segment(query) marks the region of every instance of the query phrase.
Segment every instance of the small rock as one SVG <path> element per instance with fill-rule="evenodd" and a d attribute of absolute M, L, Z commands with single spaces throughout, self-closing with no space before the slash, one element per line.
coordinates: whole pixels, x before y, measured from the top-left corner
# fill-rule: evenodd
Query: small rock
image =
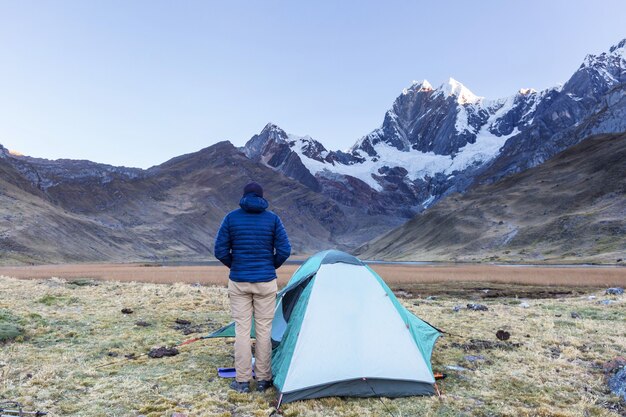
<path fill-rule="evenodd" d="M 107 356 L 112 357 L 117 357 L 120 355 L 116 352 L 107 352 Z"/>
<path fill-rule="evenodd" d="M 519 305 L 520 307 L 525 308 L 529 308 L 530 306 L 530 304 L 526 302 L 521 302 Z"/>
<path fill-rule="evenodd" d="M 558 359 L 561 355 L 562 351 L 561 350 L 558 346 L 556 347 L 549 347 L 550 357 L 554 359 Z"/>
<path fill-rule="evenodd" d="M 130 308 L 124 308 L 120 311 L 124 314 L 132 314 L 133 312 L 134 311 Z"/>
<path fill-rule="evenodd" d="M 473 362 L 485 360 L 485 357 L 482 355 L 468 355 L 464 356 L 464 359 L 469 362 Z"/>
<path fill-rule="evenodd" d="M 446 368 L 445 369 L 462 372 L 465 371 L 469 370 L 468 369 L 461 366 L 455 365 L 448 365 L 444 367 Z"/>
<path fill-rule="evenodd" d="M 626 367 L 624 367 L 610 378 L 608 382 L 608 386 L 613 393 L 623 398 L 623 400 L 626 400 Z"/>
<path fill-rule="evenodd" d="M 428 300 L 437 300 L 437 297 L 435 296 L 429 296 L 425 299 Z"/>
<path fill-rule="evenodd" d="M 588 297 L 588 300 L 592 300 L 596 299 L 596 296 L 592 295 Z"/>
<path fill-rule="evenodd" d="M 456 306 L 454 306 L 453 309 L 454 312 L 459 312 L 462 308 L 462 306 L 458 305 Z"/>
<path fill-rule="evenodd" d="M 179 354 L 179 350 L 173 347 L 171 348 L 163 347 L 159 347 L 157 348 L 151 349 L 148 355 L 151 358 L 161 358 L 167 356 L 175 356 Z"/>
<path fill-rule="evenodd" d="M 623 357 L 619 356 L 612 360 L 603 364 L 602 367 L 605 373 L 610 374 L 614 373 L 619 369 L 623 367 L 626 367 L 626 357 Z"/>
<path fill-rule="evenodd" d="M 496 333 L 496 336 L 499 340 L 504 341 L 510 339 L 510 333 L 506 331 L 502 330 L 498 330 Z"/>
<path fill-rule="evenodd" d="M 132 353 L 124 355 L 125 358 L 130 360 L 134 360 L 138 358 L 137 357 L 135 353 Z"/>
<path fill-rule="evenodd" d="M 186 326 L 191 324 L 191 321 L 183 319 L 177 318 L 175 321 L 176 324 L 182 325 Z"/>
<path fill-rule="evenodd" d="M 570 313 L 571 317 L 571 318 L 576 319 L 581 319 L 581 315 L 578 312 L 574 311 Z"/>
<path fill-rule="evenodd" d="M 151 324 L 145 321 L 140 320 L 135 323 L 136 326 L 143 327 L 147 327 L 151 326 Z"/>
<path fill-rule="evenodd" d="M 615 301 L 613 300 L 601 300 L 603 301 L 599 301 L 598 304 L 605 305 L 609 305 L 615 303 Z"/>
<path fill-rule="evenodd" d="M 396 291 L 395 290 L 395 294 L 399 297 L 404 298 L 412 298 L 412 293 L 409 292 L 401 288 Z"/>
<path fill-rule="evenodd" d="M 614 288 L 609 288 L 606 290 L 606 294 L 609 295 L 623 295 L 624 293 L 624 289 L 620 287 L 612 287 Z"/>
<path fill-rule="evenodd" d="M 484 305 L 480 304 L 477 304 L 471 303 L 466 305 L 467 309 L 477 311 L 488 311 L 488 307 Z"/>

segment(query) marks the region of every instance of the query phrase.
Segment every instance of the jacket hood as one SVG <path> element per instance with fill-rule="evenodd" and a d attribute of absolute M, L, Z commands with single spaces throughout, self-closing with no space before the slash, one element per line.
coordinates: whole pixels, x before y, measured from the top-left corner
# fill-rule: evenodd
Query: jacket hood
<path fill-rule="evenodd" d="M 252 213 L 260 213 L 268 208 L 269 204 L 264 198 L 260 197 L 253 193 L 245 194 L 241 199 L 239 204 L 241 208 L 247 212 Z"/>

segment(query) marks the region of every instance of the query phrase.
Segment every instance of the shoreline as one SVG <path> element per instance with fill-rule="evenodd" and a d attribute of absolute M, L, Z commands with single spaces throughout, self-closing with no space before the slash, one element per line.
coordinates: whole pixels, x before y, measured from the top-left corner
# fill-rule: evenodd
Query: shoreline
<path fill-rule="evenodd" d="M 447 282 L 485 282 L 553 286 L 586 286 L 590 287 L 609 286 L 626 286 L 626 269 L 619 266 L 524 265 L 474 264 L 452 264 L 446 263 L 418 264 L 396 263 L 368 263 L 389 285 Z M 109 281 L 163 283 L 199 283 L 205 285 L 226 285 L 228 280 L 228 268 L 216 265 L 195 265 L 177 266 L 142 264 L 102 264 L 67 264 L 24 266 L 0 266 L 0 275 L 23 279 L 45 279 L 53 277 L 70 280 L 81 279 L 92 279 Z M 277 271 L 279 285 L 284 285 L 302 262 L 293 261 L 286 264 Z"/>

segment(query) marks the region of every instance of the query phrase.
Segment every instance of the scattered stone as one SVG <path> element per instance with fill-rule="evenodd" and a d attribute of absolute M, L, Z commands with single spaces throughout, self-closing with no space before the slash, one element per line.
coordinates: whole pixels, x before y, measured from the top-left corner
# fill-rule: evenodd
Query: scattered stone
<path fill-rule="evenodd" d="M 458 305 L 457 305 L 453 307 L 453 311 L 455 312 L 459 312 L 462 308 L 462 306 Z"/>
<path fill-rule="evenodd" d="M 79 287 L 86 286 L 97 286 L 100 284 L 99 283 L 93 280 L 89 279 L 79 279 L 68 282 L 68 285 L 71 285 Z"/>
<path fill-rule="evenodd" d="M 509 340 L 510 338 L 510 333 L 506 331 L 502 330 L 498 330 L 496 333 L 496 336 L 499 340 L 504 341 Z"/>
<path fill-rule="evenodd" d="M 609 288 L 606 290 L 606 294 L 609 295 L 623 295 L 624 293 L 624 289 L 620 287 L 615 287 L 613 288 Z"/>
<path fill-rule="evenodd" d="M 120 311 L 124 314 L 132 314 L 133 312 L 134 311 L 130 308 L 124 308 Z"/>
<path fill-rule="evenodd" d="M 466 305 L 467 309 L 477 311 L 488 311 L 488 307 L 482 304 L 477 304 L 471 303 Z"/>
<path fill-rule="evenodd" d="M 562 317 L 562 314 L 555 314 L 555 317 Z"/>
<path fill-rule="evenodd" d="M 185 335 L 187 335 L 195 333 L 199 333 L 205 331 L 208 326 L 200 324 L 198 325 L 193 325 L 190 321 L 182 319 L 176 319 L 176 324 L 172 327 L 176 330 L 181 331 Z"/>
<path fill-rule="evenodd" d="M 173 347 L 171 348 L 163 347 L 159 347 L 157 348 L 151 349 L 147 355 L 151 358 L 161 358 L 167 356 L 175 356 L 179 354 L 179 350 Z"/>
<path fill-rule="evenodd" d="M 130 360 L 134 360 L 137 359 L 137 355 L 135 353 L 132 353 L 124 355 L 125 358 Z"/>
<path fill-rule="evenodd" d="M 120 355 L 116 352 L 114 352 L 110 351 L 112 352 L 107 352 L 107 356 L 112 357 L 117 357 Z"/>
<path fill-rule="evenodd" d="M 428 300 L 437 300 L 438 297 L 434 296 L 429 296 L 425 299 Z"/>
<path fill-rule="evenodd" d="M 615 394 L 621 397 L 626 401 L 626 367 L 622 367 L 616 374 L 609 378 L 608 385 L 610 390 Z"/>
<path fill-rule="evenodd" d="M 135 325 L 141 327 L 148 327 L 152 324 L 145 321 L 140 320 L 136 322 Z"/>
<path fill-rule="evenodd" d="M 614 373 L 621 368 L 626 367 L 626 358 L 621 356 L 603 364 L 602 365 L 603 371 L 604 369 L 605 374 L 612 374 Z"/>
<path fill-rule="evenodd" d="M 624 261 L 623 260 L 622 258 L 618 258 L 616 261 L 616 263 L 620 263 Z"/>
<path fill-rule="evenodd" d="M 596 299 L 596 296 L 592 295 L 588 297 L 588 301 L 589 299 L 590 301 Z"/>
<path fill-rule="evenodd" d="M 179 329 L 182 331 L 183 335 L 188 335 L 196 333 L 200 333 L 203 332 L 203 326 L 199 325 L 194 325 L 196 326 L 188 326 L 182 329 Z"/>
<path fill-rule="evenodd" d="M 481 361 L 485 360 L 485 357 L 482 355 L 468 355 L 464 356 L 464 360 L 465 360 L 472 363 L 474 362 Z"/>
<path fill-rule="evenodd" d="M 574 311 L 570 313 L 571 318 L 576 319 L 580 319 L 582 318 L 580 314 L 578 312 Z"/>
<path fill-rule="evenodd" d="M 522 302 L 518 305 L 520 305 L 520 307 L 525 308 L 529 308 L 530 306 L 530 304 L 526 302 Z"/>
<path fill-rule="evenodd" d="M 554 359 L 558 359 L 561 355 L 562 352 L 560 348 L 558 347 L 549 347 L 550 357 Z"/>
<path fill-rule="evenodd" d="M 444 367 L 446 368 L 445 369 L 462 372 L 465 371 L 469 370 L 468 369 L 461 366 L 455 365 L 448 365 Z"/>
<path fill-rule="evenodd" d="M 396 291 L 395 290 L 395 295 L 402 298 L 412 298 L 413 296 L 413 294 L 412 293 L 401 288 Z"/>
<path fill-rule="evenodd" d="M 609 305 L 615 303 L 615 301 L 613 300 L 601 300 L 603 301 L 599 301 L 598 304 L 605 305 Z"/>
<path fill-rule="evenodd" d="M 467 352 L 474 351 L 478 351 L 494 349 L 511 350 L 518 348 L 523 345 L 521 343 L 517 343 L 497 341 L 491 341 L 476 339 L 470 339 L 470 341 L 466 343 L 460 343 L 454 342 L 449 345 L 453 348 L 458 348 L 462 349 Z"/>

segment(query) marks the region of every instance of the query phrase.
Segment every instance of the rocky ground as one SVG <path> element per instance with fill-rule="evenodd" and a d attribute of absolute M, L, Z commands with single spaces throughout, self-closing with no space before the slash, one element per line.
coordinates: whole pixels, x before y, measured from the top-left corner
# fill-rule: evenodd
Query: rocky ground
<path fill-rule="evenodd" d="M 232 339 L 203 340 L 179 348 L 179 354 L 169 357 L 166 350 L 150 351 L 159 347 L 169 347 L 222 326 L 230 320 L 225 287 L 188 284 L 157 284 L 51 279 L 22 280 L 0 277 L 0 333 L 4 339 L 0 353 L 0 398 L 21 401 L 27 408 L 48 411 L 52 415 L 81 416 L 169 416 L 180 413 L 190 416 L 268 416 L 274 410 L 275 392 L 240 394 L 228 390 L 228 381 L 217 377 L 216 367 L 232 365 Z M 432 358 L 434 370 L 448 375 L 438 383 L 443 396 L 390 399 L 327 398 L 286 404 L 282 409 L 283 416 L 538 416 L 618 416 L 626 414 L 626 399 L 610 392 L 609 381 L 623 367 L 626 342 L 626 296 L 606 294 L 606 287 L 551 287 L 447 282 L 396 286 L 395 290 L 402 303 L 425 320 L 452 334 L 439 340 Z"/>

